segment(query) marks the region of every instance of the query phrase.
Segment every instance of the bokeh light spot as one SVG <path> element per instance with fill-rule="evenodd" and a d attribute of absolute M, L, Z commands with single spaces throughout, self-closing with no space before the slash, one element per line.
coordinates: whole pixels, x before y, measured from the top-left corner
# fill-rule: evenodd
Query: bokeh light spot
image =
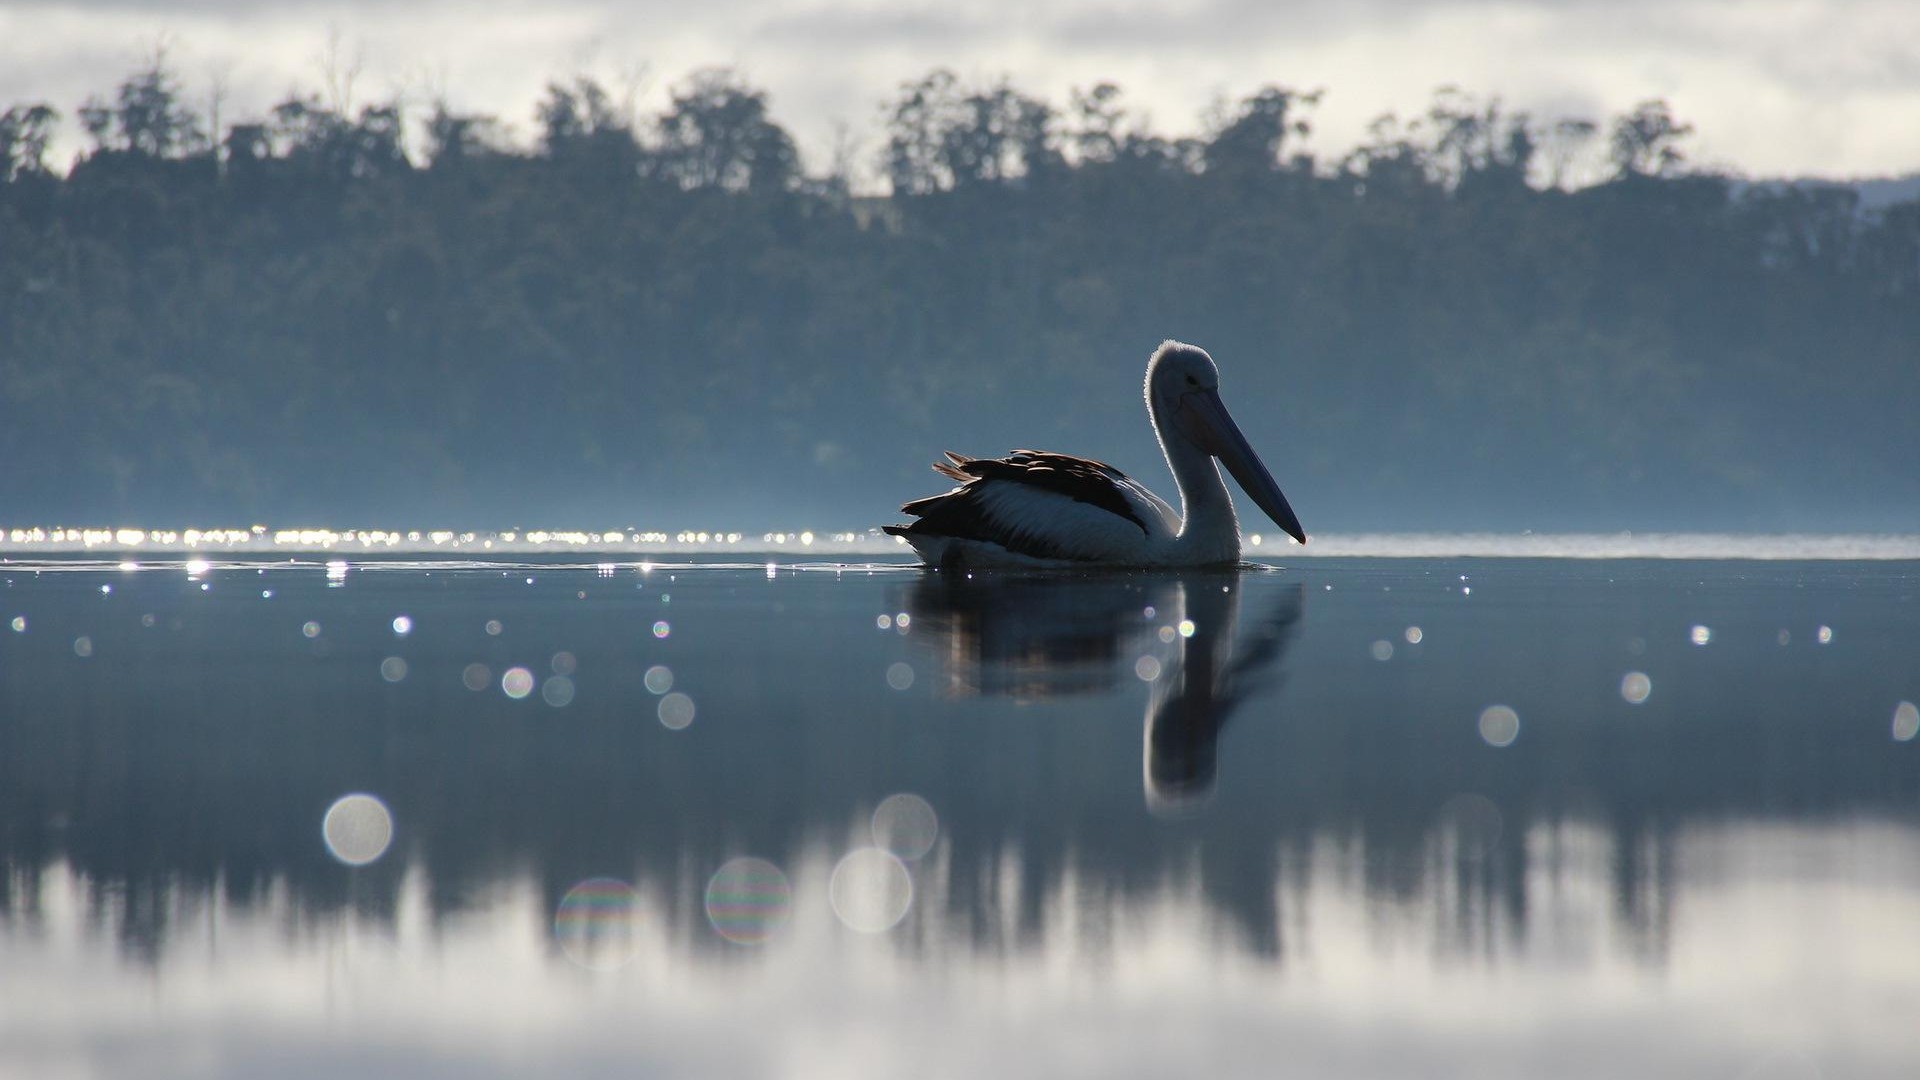
<path fill-rule="evenodd" d="M 1636 705 L 1644 703 L 1650 695 L 1652 687 L 1650 677 L 1640 671 L 1630 671 L 1623 676 L 1619 689 L 1620 694 L 1626 702 Z"/>
<path fill-rule="evenodd" d="M 889 930 L 904 918 L 912 903 L 913 891 L 911 876 L 900 859 L 891 853 L 875 847 L 855 849 L 841 859 L 834 869 L 829 885 L 829 898 L 833 910 L 842 923 L 858 932 L 876 934 Z"/>
<path fill-rule="evenodd" d="M 1695 625 L 1690 630 L 1689 639 L 1695 646 L 1704 646 L 1710 643 L 1712 636 L 1712 632 L 1710 628 L 1704 625 Z"/>
<path fill-rule="evenodd" d="M 660 701 L 657 712 L 660 723 L 671 730 L 682 730 L 689 726 L 695 718 L 696 706 L 689 695 L 679 692 L 673 692 L 665 695 Z"/>
<path fill-rule="evenodd" d="M 515 666 L 502 674 L 501 682 L 502 690 L 511 699 L 518 700 L 526 698 L 534 689 L 535 679 L 529 668 Z"/>
<path fill-rule="evenodd" d="M 551 658 L 550 665 L 553 674 L 563 676 L 570 676 L 576 672 L 577 666 L 577 659 L 570 651 L 556 652 Z"/>
<path fill-rule="evenodd" d="M 1478 721 L 1479 734 L 1489 745 L 1500 748 L 1511 745 L 1516 739 L 1520 729 L 1520 718 L 1514 709 L 1504 705 L 1494 705 L 1483 710 Z"/>
<path fill-rule="evenodd" d="M 564 895 L 557 908 L 554 921 L 554 936 L 562 951 L 572 962 L 590 970 L 611 971 L 630 963 L 638 951 L 637 916 L 639 899 L 632 887 L 620 880 L 609 878 L 592 878 L 576 884 Z"/>
<path fill-rule="evenodd" d="M 475 692 L 484 690 L 492 683 L 492 675 L 488 666 L 482 663 L 474 662 L 464 668 L 462 674 L 462 683 L 468 689 Z"/>
<path fill-rule="evenodd" d="M 665 620 L 659 620 L 654 623 L 652 627 L 652 634 L 657 639 L 664 639 L 668 637 L 671 631 L 670 624 Z"/>
<path fill-rule="evenodd" d="M 1920 732 L 1920 708 L 1912 702 L 1903 700 L 1897 705 L 1893 715 L 1891 729 L 1893 740 L 1904 742 L 1913 741 Z"/>
<path fill-rule="evenodd" d="M 895 662 L 886 669 L 885 680 L 892 689 L 904 691 L 912 686 L 915 678 L 915 673 L 911 665 L 904 662 Z"/>
<path fill-rule="evenodd" d="M 386 852 L 393 837 L 393 819 L 386 805 L 375 796 L 363 793 L 353 793 L 341 797 L 330 806 L 323 820 L 323 839 L 330 854 L 347 865 L 360 866 L 374 862 Z"/>
<path fill-rule="evenodd" d="M 884 613 L 876 617 L 875 624 L 877 629 L 882 630 L 887 630 L 892 628 L 892 616 Z"/>
<path fill-rule="evenodd" d="M 749 945 L 762 944 L 787 923 L 792 916 L 792 888 L 785 874 L 774 864 L 760 858 L 743 857 L 729 860 L 710 879 L 705 896 L 706 914 L 715 931 L 728 941 Z"/>
<path fill-rule="evenodd" d="M 648 668 L 644 676 L 643 681 L 647 690 L 656 695 L 666 694 L 673 686 L 673 673 L 666 665 L 655 665 Z"/>
<path fill-rule="evenodd" d="M 1191 620 L 1182 620 L 1178 625 L 1177 629 L 1180 636 L 1184 638 L 1189 638 L 1193 637 L 1196 631 L 1195 623 Z"/>
<path fill-rule="evenodd" d="M 546 680 L 541 687 L 541 694 L 544 701 L 551 706 L 558 708 L 567 706 L 573 701 L 576 690 L 573 680 L 566 675 L 556 675 Z"/>
<path fill-rule="evenodd" d="M 485 632 L 490 636 L 499 636 L 503 631 L 503 624 L 498 620 L 488 620 L 484 625 Z"/>
<path fill-rule="evenodd" d="M 302 626 L 301 631 L 306 638 L 313 639 L 319 637 L 322 632 L 321 624 L 316 621 L 306 621 Z"/>
<path fill-rule="evenodd" d="M 17 633 L 24 633 L 28 625 L 27 619 L 23 616 L 14 616 L 9 623 L 11 630 Z"/>
<path fill-rule="evenodd" d="M 393 619 L 391 625 L 393 632 L 396 636 L 404 637 L 411 633 L 414 623 L 408 615 L 399 615 Z"/>
<path fill-rule="evenodd" d="M 1420 644 L 1423 640 L 1424 634 L 1422 628 L 1418 626 L 1408 626 L 1404 633 L 1404 638 L 1407 643 L 1412 644 Z"/>
<path fill-rule="evenodd" d="M 408 671 L 408 665 L 405 659 L 397 656 L 389 656 L 383 660 L 380 666 L 380 673 L 383 679 L 390 683 L 397 683 L 406 678 Z"/>
<path fill-rule="evenodd" d="M 875 844 L 904 860 L 912 861 L 922 858 L 933 848 L 939 833 L 938 817 L 933 807 L 924 798 L 912 793 L 898 793 L 885 798 L 875 810 L 872 821 L 872 831 Z"/>
<path fill-rule="evenodd" d="M 1134 667 L 1134 672 L 1141 681 L 1151 682 L 1159 678 L 1162 671 L 1162 664 L 1156 657 L 1149 655 L 1143 655 L 1136 660 Z"/>
<path fill-rule="evenodd" d="M 1834 635 L 1832 628 L 1826 625 L 1822 625 L 1817 628 L 1816 638 L 1819 644 L 1824 645 L 1832 643 Z"/>
<path fill-rule="evenodd" d="M 1373 642 L 1369 648 L 1370 655 L 1377 661 L 1390 661 L 1394 653 L 1394 648 L 1391 642 L 1381 639 Z"/>

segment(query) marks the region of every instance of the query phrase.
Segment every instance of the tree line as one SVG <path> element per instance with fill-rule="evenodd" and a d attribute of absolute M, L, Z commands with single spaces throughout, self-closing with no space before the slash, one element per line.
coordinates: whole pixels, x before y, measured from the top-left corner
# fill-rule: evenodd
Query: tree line
<path fill-rule="evenodd" d="M 124 519 L 150 525 L 240 518 L 475 526 L 582 521 L 644 526 L 878 523 L 933 483 L 924 462 L 943 447 L 981 454 L 1029 444 L 1099 456 L 1165 485 L 1139 406 L 1139 370 L 1159 339 L 1179 336 L 1213 350 L 1245 427 L 1314 532 L 1350 528 L 1920 528 L 1920 201 L 1867 210 L 1847 185 L 1755 182 L 1689 166 L 1689 127 L 1657 100 L 1610 120 L 1538 119 L 1448 88 L 1414 119 L 1383 118 L 1350 154 L 1322 158 L 1308 148 L 1317 93 L 1271 85 L 1219 109 L 1197 136 L 1157 133 L 1110 83 L 1075 92 L 1061 108 L 1002 82 L 973 86 L 941 70 L 905 85 L 883 107 L 872 165 L 887 193 L 865 194 L 848 154 L 811 173 L 763 91 L 728 69 L 696 73 L 645 117 L 590 78 L 554 82 L 534 110 L 535 140 L 518 145 L 496 118 L 393 100 L 354 108 L 296 94 L 261 116 L 224 122 L 189 105 L 175 75 L 157 61 L 75 110 L 90 144 L 63 173 L 48 160 L 63 114 L 49 103 L 19 103 L 0 115 L 0 456 L 0 516 L 13 523 Z"/>

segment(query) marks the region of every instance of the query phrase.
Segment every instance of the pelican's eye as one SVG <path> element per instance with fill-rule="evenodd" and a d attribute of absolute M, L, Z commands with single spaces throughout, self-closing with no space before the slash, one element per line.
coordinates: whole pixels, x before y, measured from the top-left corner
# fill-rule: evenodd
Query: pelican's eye
<path fill-rule="evenodd" d="M 1198 378 L 1190 374 L 1186 376 L 1186 383 L 1191 386 L 1199 386 Z"/>

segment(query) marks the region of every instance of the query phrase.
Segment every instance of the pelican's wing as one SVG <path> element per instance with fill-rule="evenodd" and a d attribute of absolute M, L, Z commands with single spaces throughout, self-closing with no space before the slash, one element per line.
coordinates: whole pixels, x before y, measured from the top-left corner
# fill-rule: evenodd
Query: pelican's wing
<path fill-rule="evenodd" d="M 1104 561 L 1136 554 L 1147 539 L 1166 529 L 1169 510 L 1156 498 L 1117 469 L 1089 458 L 1019 449 L 1003 459 L 971 458 L 951 453 L 933 468 L 961 484 L 947 493 L 906 503 L 901 509 L 918 520 L 903 526 L 886 526 L 885 532 L 908 537 L 938 536 L 996 544 L 1011 552 L 1041 559 Z"/>

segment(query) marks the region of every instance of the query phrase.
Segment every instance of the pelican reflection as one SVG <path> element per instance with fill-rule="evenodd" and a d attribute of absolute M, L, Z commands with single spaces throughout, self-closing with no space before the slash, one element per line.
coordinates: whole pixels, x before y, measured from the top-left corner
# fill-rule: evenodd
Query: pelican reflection
<path fill-rule="evenodd" d="M 920 638 L 941 654 L 948 694 L 1008 696 L 1023 701 L 1112 692 L 1140 678 L 1151 682 L 1144 723 L 1143 788 L 1147 808 L 1158 815 L 1183 815 L 1201 809 L 1216 784 L 1218 735 L 1238 707 L 1276 676 L 1303 616 L 1303 592 L 1298 583 L 1281 590 L 1278 600 L 1245 635 L 1239 629 L 1243 576 L 1229 570 L 1083 576 L 926 574 L 915 583 L 905 599 Z"/>

